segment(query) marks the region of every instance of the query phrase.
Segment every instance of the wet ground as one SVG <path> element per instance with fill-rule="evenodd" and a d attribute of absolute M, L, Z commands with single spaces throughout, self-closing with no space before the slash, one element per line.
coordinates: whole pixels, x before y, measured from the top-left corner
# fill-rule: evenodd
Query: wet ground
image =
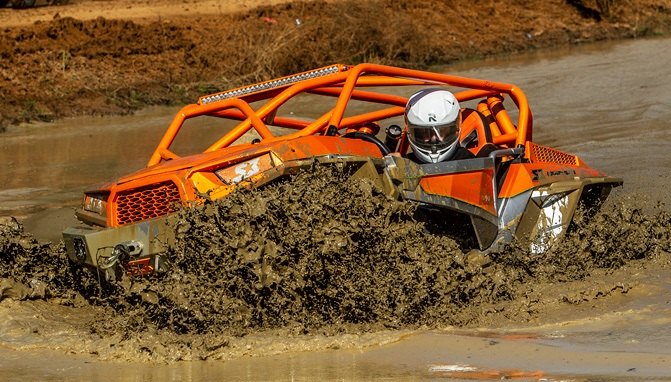
<path fill-rule="evenodd" d="M 538 267 L 544 283 L 518 277 L 509 287 L 513 300 L 490 298 L 495 285 L 484 281 L 473 299 L 455 306 L 426 305 L 421 317 L 404 322 L 402 312 L 383 312 L 384 305 L 363 304 L 386 319 L 364 321 L 364 325 L 336 324 L 339 310 L 325 311 L 315 321 L 301 320 L 290 324 L 249 326 L 243 333 L 209 326 L 204 337 L 189 329 L 186 337 L 155 327 L 141 327 L 143 311 L 129 308 L 132 315 L 125 321 L 109 319 L 108 326 L 97 324 L 98 333 L 90 334 L 89 321 L 101 312 L 73 299 L 64 306 L 53 302 L 3 300 L 0 304 L 3 379 L 12 380 L 83 380 L 105 378 L 120 380 L 153 379 L 180 379 L 291 380 L 350 380 L 373 379 L 414 380 L 477 380 L 519 377 L 529 380 L 671 380 L 671 353 L 668 349 L 669 291 L 669 244 L 648 234 L 656 231 L 660 238 L 669 233 L 668 207 L 654 202 L 669 202 L 668 172 L 671 158 L 664 146 L 671 136 L 669 128 L 671 89 L 664 57 L 657 55 L 671 44 L 667 38 L 588 47 L 560 52 L 554 51 L 445 69 L 465 75 L 515 83 L 525 90 L 534 110 L 535 140 L 579 155 L 589 164 L 626 180 L 600 227 L 590 227 L 582 244 L 606 246 L 612 261 L 623 260 L 626 265 L 601 268 L 584 260 L 584 272 Z M 40 241 L 56 239 L 61 228 L 71 224 L 72 209 L 85 185 L 103 181 L 141 167 L 175 110 L 155 109 L 130 117 L 67 120 L 53 125 L 14 129 L 0 137 L 0 159 L 8 168 L 0 176 L 0 214 L 17 216 Z M 230 360 L 181 362 L 169 364 L 127 363 L 134 359 L 161 361 L 204 358 Z M 395 293 L 389 280 L 379 278 L 387 293 Z M 234 317 L 209 314 L 204 317 L 232 321 Z M 561 264 L 576 267 L 565 253 Z M 578 255 L 581 242 L 569 243 Z M 431 251 L 424 251 L 422 260 L 431 261 Z M 282 301 L 274 299 L 277 313 L 283 308 Z M 130 367 L 120 368 L 115 359 Z M 381 293 L 379 285 L 370 292 Z"/>

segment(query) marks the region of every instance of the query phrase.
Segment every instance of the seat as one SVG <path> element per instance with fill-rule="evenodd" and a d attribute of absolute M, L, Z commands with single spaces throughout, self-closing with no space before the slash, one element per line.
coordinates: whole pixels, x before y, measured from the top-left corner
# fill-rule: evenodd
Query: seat
<path fill-rule="evenodd" d="M 465 108 L 460 111 L 461 124 L 460 139 L 461 146 L 466 148 L 477 157 L 487 156 L 489 153 L 498 148 L 493 143 L 492 134 L 486 119 L 487 118 L 475 109 Z"/>

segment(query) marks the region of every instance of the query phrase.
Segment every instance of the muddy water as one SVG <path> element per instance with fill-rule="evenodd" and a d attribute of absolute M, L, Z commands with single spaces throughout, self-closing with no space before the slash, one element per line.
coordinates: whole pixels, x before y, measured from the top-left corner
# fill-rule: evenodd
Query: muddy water
<path fill-rule="evenodd" d="M 664 183 L 671 167 L 671 157 L 666 146 L 670 135 L 671 95 L 671 81 L 668 77 L 668 61 L 671 57 L 668 51 L 671 42 L 667 39 L 620 44 L 607 44 L 595 49 L 590 48 L 548 53 L 538 53 L 521 60 L 514 58 L 498 61 L 484 67 L 464 70 L 463 74 L 515 83 L 525 90 L 533 111 L 535 139 L 551 146 L 578 154 L 589 164 L 626 179 L 625 190 L 640 192 L 667 200 L 669 194 L 665 187 L 655 186 Z M 654 49 L 661 49 L 659 54 L 654 53 Z"/>
<path fill-rule="evenodd" d="M 0 216 L 14 216 L 23 219 L 29 231 L 44 240 L 58 240 L 58 230 L 74 223 L 73 210 L 79 203 L 82 191 L 93 184 L 104 182 L 142 167 L 170 121 L 174 110 L 147 109 L 134 116 L 127 116 L 104 118 L 81 118 L 60 121 L 53 124 L 15 127 L 0 138 L 0 161 L 4 164 L 0 179 Z M 110 136 L 109 131 L 116 132 Z"/>
<path fill-rule="evenodd" d="M 509 377 L 520 369 L 529 380 L 541 378 L 582 380 L 641 379 L 671 380 L 671 352 L 669 348 L 669 275 L 661 262 L 659 271 L 640 274 L 640 268 L 626 268 L 585 281 L 585 285 L 596 284 L 593 294 L 613 294 L 605 301 L 583 295 L 590 288 L 578 288 L 578 298 L 567 292 L 568 301 L 585 300 L 585 304 L 554 304 L 539 314 L 514 322 L 492 322 L 488 329 L 425 331 L 410 328 L 353 336 L 295 339 L 295 333 L 273 332 L 252 335 L 234 346 L 241 346 L 240 354 L 267 355 L 261 358 L 239 358 L 225 362 L 188 362 L 169 365 L 133 364 L 128 368 L 80 355 L 92 352 L 104 354 L 104 348 L 116 344 L 89 338 L 77 322 L 84 319 L 83 314 L 54 308 L 52 304 L 38 302 L 20 303 L 5 301 L 1 304 L 3 321 L 0 378 L 27 380 L 150 379 L 327 380 L 393 379 L 398 380 L 479 379 Z M 582 156 L 589 164 L 625 179 L 624 197 L 668 201 L 671 158 L 665 146 L 671 135 L 668 121 L 671 117 L 671 80 L 667 75 L 667 59 L 657 53 L 666 51 L 671 39 L 640 41 L 584 48 L 565 52 L 548 52 L 448 69 L 466 75 L 515 83 L 527 92 L 534 111 L 535 139 Z M 16 129 L 0 137 L 0 160 L 8 165 L 1 175 L 0 214 L 18 216 L 25 222 L 27 230 L 44 239 L 57 237 L 85 185 L 106 180 L 142 166 L 174 111 L 155 108 L 131 117 L 69 120 L 55 125 Z M 292 350 L 351 348 L 347 350 L 271 355 Z M 619 293 L 621 280 L 628 280 L 634 287 L 626 294 Z M 73 333 L 83 339 L 80 344 L 72 338 Z M 59 352 L 44 351 L 42 344 Z M 364 345 L 392 343 L 368 348 Z M 75 356 L 66 356 L 67 351 L 79 353 Z M 476 366 L 481 375 L 469 370 Z"/>

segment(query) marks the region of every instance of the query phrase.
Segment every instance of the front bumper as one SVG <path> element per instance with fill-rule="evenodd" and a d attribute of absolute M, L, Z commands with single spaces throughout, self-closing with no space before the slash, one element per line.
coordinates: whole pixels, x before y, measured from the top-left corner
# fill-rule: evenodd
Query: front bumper
<path fill-rule="evenodd" d="M 105 261 L 113 256 L 114 248 L 118 245 L 129 242 L 140 243 L 141 252 L 133 254 L 132 260 L 145 259 L 154 257 L 165 250 L 174 240 L 174 236 L 167 224 L 167 217 L 111 228 L 72 227 L 66 229 L 63 233 L 63 238 L 69 258 L 73 261 L 80 264 L 100 268 L 105 266 Z"/>

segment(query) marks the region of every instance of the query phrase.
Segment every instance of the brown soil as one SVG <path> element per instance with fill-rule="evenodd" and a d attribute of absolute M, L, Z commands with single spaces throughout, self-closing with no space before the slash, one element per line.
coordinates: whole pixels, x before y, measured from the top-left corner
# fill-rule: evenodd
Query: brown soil
<path fill-rule="evenodd" d="M 458 60 L 607 39 L 630 38 L 668 32 L 671 25 L 671 0 L 574 0 L 490 1 L 476 4 L 463 0 L 444 2 L 417 0 L 394 1 L 390 0 L 276 1 L 114 0 L 72 0 L 68 4 L 21 10 L 0 9 L 0 123 L 0 127 L 37 120 L 46 121 L 69 116 L 128 113 L 147 105 L 190 103 L 200 95 L 243 82 L 256 81 L 337 62 L 352 63 L 371 61 L 413 67 L 450 63 Z"/>

